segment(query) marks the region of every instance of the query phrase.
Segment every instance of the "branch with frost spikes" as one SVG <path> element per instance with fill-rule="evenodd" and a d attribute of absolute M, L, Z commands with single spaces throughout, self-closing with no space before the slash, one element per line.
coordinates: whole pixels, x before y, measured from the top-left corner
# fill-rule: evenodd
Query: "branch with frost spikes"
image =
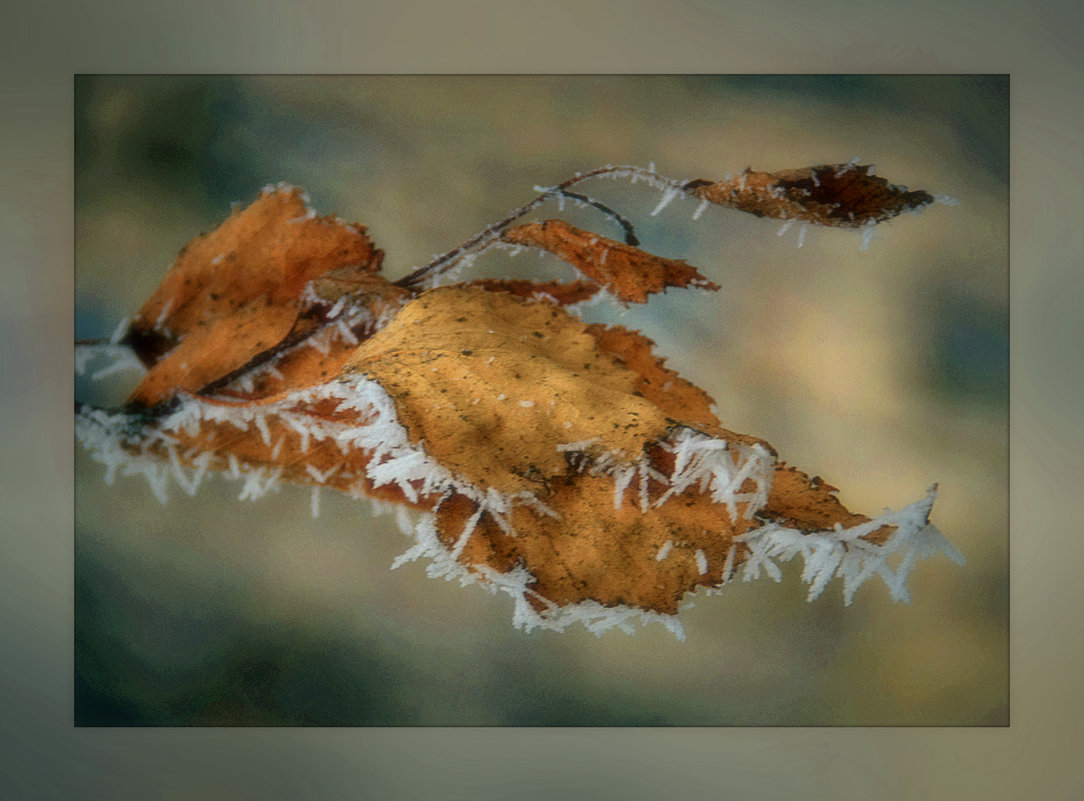
<path fill-rule="evenodd" d="M 910 191 L 873 174 L 872 167 L 853 160 L 845 164 L 819 165 L 806 169 L 763 172 L 746 169 L 737 176 L 718 181 L 702 179 L 677 180 L 636 165 L 605 165 L 576 175 L 551 187 L 535 187 L 541 194 L 459 246 L 417 269 L 396 283 L 403 287 L 431 287 L 440 275 L 467 256 L 476 256 L 498 242 L 511 224 L 551 199 L 568 200 L 600 209 L 616 220 L 624 229 L 626 245 L 638 245 L 631 223 L 596 200 L 568 190 L 581 182 L 600 177 L 627 178 L 634 184 L 641 180 L 664 193 L 662 198 L 650 215 L 655 216 L 681 193 L 702 201 L 693 218 L 699 217 L 704 204 L 710 203 L 753 214 L 785 220 L 798 219 L 820 225 L 857 229 L 863 231 L 863 250 L 872 238 L 872 227 L 905 211 L 917 211 L 935 201 L 951 203 L 951 199 L 936 198 L 925 191 Z"/>
<path fill-rule="evenodd" d="M 600 208 L 616 217 L 624 230 L 626 244 L 636 245 L 635 234 L 625 218 L 615 214 L 594 199 L 567 191 L 573 186 L 584 181 L 601 176 L 630 177 L 634 182 L 638 179 L 643 179 L 660 189 L 682 191 L 683 182 L 671 179 L 644 168 L 632 165 L 607 165 L 585 172 L 576 174 L 563 182 L 548 188 L 536 188 L 541 194 L 513 211 L 501 220 L 490 225 L 461 245 L 442 255 L 396 282 L 401 287 L 430 287 L 438 276 L 469 254 L 477 255 L 499 241 L 502 233 L 514 222 L 553 198 L 569 198 L 577 202 Z"/>

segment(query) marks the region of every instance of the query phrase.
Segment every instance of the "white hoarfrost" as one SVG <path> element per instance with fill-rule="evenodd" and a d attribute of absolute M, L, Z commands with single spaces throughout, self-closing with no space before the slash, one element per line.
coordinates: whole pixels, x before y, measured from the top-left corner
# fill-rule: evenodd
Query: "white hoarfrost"
<path fill-rule="evenodd" d="M 423 513 L 414 533 L 417 544 L 394 561 L 392 568 L 423 557 L 430 560 L 426 570 L 427 577 L 459 581 L 461 587 L 478 583 L 491 592 L 504 592 L 514 599 L 513 626 L 528 633 L 535 629 L 562 631 L 575 624 L 583 624 L 587 630 L 597 635 L 615 627 L 630 634 L 634 632 L 633 622 L 644 624 L 660 622 L 680 640 L 684 640 L 684 631 L 676 617 L 626 606 L 606 607 L 591 601 L 560 607 L 530 589 L 535 579 L 522 564 L 504 574 L 483 565 L 468 569 L 457 561 L 458 552 L 479 516 L 473 515 L 455 548 L 449 550 L 437 536 L 435 516 Z M 528 598 L 534 599 L 545 611 L 538 612 Z"/>
<path fill-rule="evenodd" d="M 670 486 L 654 503 L 658 507 L 675 495 L 679 495 L 691 486 L 698 485 L 701 493 L 711 493 L 713 502 L 725 505 L 732 520 L 739 520 L 738 504 L 745 504 L 745 517 L 750 518 L 767 503 L 774 467 L 774 457 L 761 445 L 733 445 L 689 428 L 680 427 L 661 445 L 674 453 L 675 467 L 667 482 Z M 748 479 L 756 486 L 751 492 L 741 490 Z"/>
<path fill-rule="evenodd" d="M 80 344 L 75 347 L 75 375 L 80 376 L 86 374 L 88 365 L 99 360 L 109 360 L 106 364 L 90 375 L 90 380 L 98 380 L 110 375 L 126 370 L 132 370 L 141 374 L 146 372 L 145 368 L 129 347 L 109 342 L 111 343 Z M 127 327 L 127 319 L 123 325 Z"/>
<path fill-rule="evenodd" d="M 204 423 L 258 431 L 270 447 L 272 417 L 282 424 L 274 448 L 281 447 L 283 436 L 296 436 L 302 452 L 317 442 L 332 441 L 344 454 L 358 448 L 368 455 L 366 469 L 346 491 L 361 498 L 365 479 L 377 486 L 394 483 L 411 501 L 430 493 L 444 500 L 456 492 L 478 505 L 450 549 L 438 538 L 434 514 L 397 512 L 400 528 L 410 531 L 416 544 L 394 561 L 392 568 L 423 557 L 429 560 L 426 574 L 507 593 L 514 599 L 513 624 L 527 632 L 537 628 L 559 631 L 579 622 L 596 635 L 613 628 L 632 632 L 634 623 L 659 622 L 681 639 L 685 636 L 676 617 L 626 606 L 605 607 L 593 600 L 559 608 L 530 589 L 535 577 L 522 565 L 505 574 L 484 566 L 466 567 L 457 560 L 485 513 L 505 532 L 515 536 L 509 521 L 514 506 L 528 505 L 541 515 L 558 516 L 530 493 L 511 495 L 480 487 L 448 471 L 427 453 L 422 443 L 411 443 L 397 416 L 393 400 L 377 382 L 358 375 L 289 394 L 269 405 L 242 405 L 185 395 L 151 428 L 136 416 L 86 408 L 76 415 L 76 436 L 94 459 L 105 465 L 107 483 L 118 475 L 142 475 L 162 502 L 171 479 L 192 495 L 211 471 L 241 481 L 240 499 L 255 499 L 281 486 L 282 468 L 244 463 L 235 456 L 181 449 L 178 433 L 197 435 Z M 809 599 L 816 598 L 834 576 L 844 579 L 844 601 L 849 604 L 858 586 L 875 574 L 882 577 L 896 600 L 907 600 L 906 578 L 917 560 L 943 553 L 961 563 L 962 557 L 927 520 L 934 497 L 933 489 L 924 500 L 854 528 L 806 534 L 769 522 L 737 538 L 739 544 L 729 550 L 723 570 L 723 584 L 739 572 L 746 581 L 765 573 L 780 580 L 779 564 L 801 554 L 806 563 L 802 578 L 810 585 Z M 631 488 L 642 511 L 649 510 L 649 481 L 665 486 L 654 502 L 657 506 L 693 486 L 726 508 L 732 520 L 754 517 L 767 503 L 775 462 L 762 445 L 736 445 L 679 425 L 661 445 L 674 454 L 674 472 L 668 477 L 653 469 L 646 458 L 614 452 L 597 455 L 598 439 L 557 445 L 580 471 L 613 478 L 615 507 L 620 508 Z M 329 399 L 337 401 L 339 411 L 356 410 L 359 422 L 332 421 L 305 413 L 307 407 Z M 334 473 L 311 468 L 293 479 L 311 482 L 316 490 Z M 860 538 L 886 525 L 898 530 L 880 547 Z M 699 572 L 707 573 L 707 557 L 699 550 L 695 555 Z M 653 559 L 664 561 L 675 545 L 668 541 Z M 746 559 L 735 568 L 739 548 L 747 549 Z M 319 497 L 312 495 L 313 514 L 318 513 Z M 388 504 L 373 502 L 378 513 Z"/>
<path fill-rule="evenodd" d="M 844 604 L 850 604 L 858 587 L 875 575 L 882 577 L 895 601 L 910 601 L 905 582 L 918 560 L 944 554 L 958 564 L 963 564 L 964 558 L 929 521 L 929 514 L 936 495 L 936 484 L 927 493 L 926 497 L 895 512 L 888 510 L 869 522 L 846 529 L 838 525 L 832 530 L 805 534 L 772 522 L 736 538 L 748 548 L 748 557 L 740 569 L 744 580 L 758 579 L 763 571 L 779 582 L 782 575 L 777 562 L 785 562 L 800 554 L 805 563 L 801 579 L 810 585 L 808 600 L 817 598 L 832 578 L 843 578 Z M 897 528 L 883 545 L 877 545 L 861 538 L 887 525 Z"/>

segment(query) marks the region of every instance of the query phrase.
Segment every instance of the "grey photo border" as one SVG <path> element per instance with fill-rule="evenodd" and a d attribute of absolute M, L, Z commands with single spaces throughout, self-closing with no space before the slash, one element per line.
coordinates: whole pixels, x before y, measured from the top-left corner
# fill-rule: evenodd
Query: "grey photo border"
<path fill-rule="evenodd" d="M 285 761 L 296 770 L 297 783 L 272 787 L 270 797 L 339 797 L 347 787 L 360 797 L 406 797 L 444 787 L 440 797 L 547 796 L 577 775 L 585 796 L 607 788 L 628 797 L 705 789 L 767 799 L 799 791 L 814 797 L 861 797 L 873 789 L 887 798 L 964 796 L 1012 798 L 1025 787 L 1046 798 L 1072 797 L 1083 777 L 1074 759 L 1081 747 L 1080 584 L 1066 571 L 1084 555 L 1059 492 L 1081 463 L 1066 450 L 1039 454 L 1034 434 L 1062 430 L 1070 441 L 1080 441 L 1081 423 L 1064 399 L 1037 406 L 1021 383 L 1073 357 L 1072 343 L 1027 352 L 1025 332 L 1060 325 L 1044 318 L 1041 286 L 1072 286 L 1081 240 L 1068 229 L 1080 197 L 1081 68 L 1069 34 L 1081 27 L 1066 3 L 988 3 L 966 0 L 944 9 L 869 4 L 846 23 L 847 4 L 716 4 L 708 2 L 552 3 L 540 9 L 511 2 L 460 9 L 442 3 L 369 3 L 358 7 L 290 6 L 246 14 L 239 4 L 223 3 L 171 7 L 114 1 L 90 9 L 66 2 L 17 10 L 8 26 L 5 77 L 11 176 L 2 189 L 16 222 L 54 285 L 70 284 L 72 266 L 49 232 L 71 230 L 70 143 L 72 75 L 84 72 L 868 72 L 1009 73 L 1012 77 L 1012 544 L 1012 717 L 1009 729 L 520 730 L 78 730 L 71 726 L 70 643 L 71 505 L 57 504 L 33 533 L 5 525 L 5 629 L 38 632 L 33 650 L 5 660 L 3 693 L 16 701 L 5 728 L 3 771 L 22 797 L 99 797 L 144 797 L 152 785 L 166 798 L 174 781 L 203 770 L 208 797 L 239 797 L 252 787 L 267 788 L 265 766 Z M 26 391 L 57 410 L 57 423 L 47 436 L 53 480 L 71 492 L 71 467 L 63 461 L 71 437 L 69 324 L 46 308 L 34 319 L 53 330 L 34 331 L 46 354 Z M 5 453 L 4 477 L 41 463 Z M 1049 174 L 1051 164 L 1064 165 L 1064 186 L 1046 186 L 1031 176 Z M 626 755 L 649 749 L 658 757 L 653 765 L 629 765 Z M 20 176 L 39 178 L 29 194 L 19 184 Z M 28 267 L 8 263 L 6 276 Z"/>

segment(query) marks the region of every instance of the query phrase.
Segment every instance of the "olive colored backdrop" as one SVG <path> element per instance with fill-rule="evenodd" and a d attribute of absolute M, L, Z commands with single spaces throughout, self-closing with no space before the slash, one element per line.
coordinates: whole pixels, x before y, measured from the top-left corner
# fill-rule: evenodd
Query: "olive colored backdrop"
<path fill-rule="evenodd" d="M 308 189 L 318 210 L 367 224 L 393 279 L 459 243 L 548 185 L 602 163 L 654 164 L 666 176 L 714 178 L 745 168 L 777 169 L 862 159 L 891 181 L 959 200 L 884 225 L 866 252 L 855 233 L 810 228 L 800 249 L 795 228 L 712 207 L 694 222 L 695 199 L 677 200 L 653 218 L 656 191 L 607 180 L 584 188 L 634 220 L 648 250 L 694 263 L 723 289 L 710 296 L 676 290 L 628 312 L 596 306 L 590 317 L 638 328 L 657 341 L 669 364 L 715 396 L 724 426 L 768 439 L 787 461 L 831 482 L 851 508 L 871 513 L 906 505 L 940 482 L 933 520 L 969 560 L 961 569 L 944 558 L 922 563 L 911 577 L 912 604 L 893 604 L 884 586 L 870 582 L 845 609 L 838 581 L 810 604 L 793 563 L 781 582 L 738 583 L 683 613 L 685 644 L 653 625 L 633 635 L 515 631 L 509 598 L 426 578 L 420 562 L 389 572 L 390 561 L 410 545 L 389 517 L 373 517 L 367 503 L 323 493 L 321 516 L 311 519 L 308 490 L 293 487 L 255 503 L 236 501 L 237 486 L 216 479 L 190 499 L 175 487 L 162 507 L 139 478 L 104 485 L 101 468 L 76 450 L 76 723 L 84 725 L 620 725 L 1006 725 L 1008 718 L 1008 77 L 1001 76 L 78 77 L 75 84 L 76 336 L 106 336 L 155 288 L 180 246 L 272 183 L 284 180 Z M 470 275 L 568 275 L 555 258 L 491 253 Z M 77 397 L 106 403 L 122 397 L 130 376 L 76 386 Z M 613 236 L 602 215 L 578 211 L 563 216 Z"/>

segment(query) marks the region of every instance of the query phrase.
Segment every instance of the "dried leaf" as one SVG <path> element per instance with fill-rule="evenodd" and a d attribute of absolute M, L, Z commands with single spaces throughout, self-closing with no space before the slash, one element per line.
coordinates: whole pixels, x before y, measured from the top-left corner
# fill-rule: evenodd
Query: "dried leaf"
<path fill-rule="evenodd" d="M 579 280 L 568 282 L 536 282 L 527 280 L 507 279 L 479 279 L 466 284 L 467 286 L 476 287 L 492 292 L 503 292 L 527 299 L 547 300 L 562 306 L 577 304 L 594 298 L 603 288 L 595 282 Z"/>
<path fill-rule="evenodd" d="M 560 629 L 577 620 L 597 632 L 637 617 L 661 621 L 680 635 L 675 616 L 684 595 L 701 587 L 718 588 L 735 576 L 779 575 L 778 562 L 802 554 L 813 598 L 834 575 L 843 577 L 846 600 L 869 575 L 882 574 L 895 597 L 906 597 L 904 578 L 917 557 L 940 551 L 959 557 L 927 521 L 933 497 L 874 519 L 851 513 L 837 498 L 835 488 L 782 463 L 768 442 L 721 428 L 709 395 L 665 366 L 649 338 L 627 328 L 585 323 L 564 310 L 606 288 L 622 302 L 640 302 L 670 286 L 716 289 L 692 267 L 552 221 L 495 229 L 504 241 L 547 249 L 573 264 L 590 282 L 478 281 L 419 292 L 413 275 L 393 285 L 378 274 L 381 256 L 358 227 L 315 217 L 296 190 L 274 190 L 183 251 L 161 286 L 140 312 L 128 340 L 151 368 L 124 411 L 83 408 L 77 418 L 77 436 L 109 472 L 142 473 L 162 498 L 170 476 L 192 493 L 207 473 L 220 472 L 243 481 L 241 498 L 255 498 L 284 481 L 378 498 L 425 512 L 416 528 L 417 544 L 400 561 L 427 556 L 431 573 L 479 582 L 515 597 L 517 626 Z M 692 183 L 688 191 L 750 211 L 792 216 L 794 203 L 813 221 L 849 225 L 882 218 L 914 200 L 857 166 L 793 173 L 745 173 L 745 185 Z M 887 555 L 909 548 L 898 569 L 887 567 Z"/>
<path fill-rule="evenodd" d="M 130 399 L 150 406 L 167 399 L 181 391 L 193 392 L 219 378 L 229 371 L 247 363 L 259 354 L 278 343 L 290 332 L 298 317 L 297 308 L 291 305 L 275 306 L 266 296 L 236 307 L 228 313 L 196 323 L 176 338 L 177 344 L 159 359 L 133 392 Z"/>
<path fill-rule="evenodd" d="M 659 409 L 635 393 L 635 376 L 598 348 L 586 325 L 552 304 L 532 302 L 475 288 L 446 287 L 426 292 L 405 307 L 391 323 L 359 347 L 346 369 L 376 380 L 393 399 L 412 442 L 424 441 L 427 452 L 437 461 L 481 488 L 506 493 L 539 492 L 551 478 L 569 472 L 559 444 L 595 439 L 592 451 L 640 454 L 646 443 L 664 436 L 669 422 Z"/>
<path fill-rule="evenodd" d="M 917 210 L 933 202 L 934 197 L 923 191 L 909 191 L 904 187 L 895 186 L 871 172 L 871 166 L 849 163 L 775 172 L 760 172 L 747 169 L 735 176 L 722 181 L 697 180 L 686 183 L 683 189 L 709 202 L 754 214 L 782 219 L 795 219 L 834 227 L 857 228 L 887 220 L 903 212 Z"/>
<path fill-rule="evenodd" d="M 282 185 L 264 190 L 259 199 L 245 209 L 236 211 L 214 231 L 193 240 L 184 248 L 154 294 L 132 319 L 126 341 L 150 369 L 131 399 L 151 405 L 178 391 L 195 391 L 247 363 L 257 353 L 283 340 L 290 332 L 301 311 L 301 296 L 309 282 L 328 272 L 345 268 L 364 273 L 378 272 L 383 254 L 372 247 L 363 226 L 347 224 L 333 217 L 317 217 L 300 190 Z M 191 332 L 196 332 L 199 346 L 176 347 Z"/>
<path fill-rule="evenodd" d="M 587 330 L 594 338 L 599 349 L 611 355 L 636 375 L 633 391 L 653 404 L 669 416 L 693 424 L 718 425 L 719 421 L 712 409 L 713 401 L 707 393 L 679 376 L 676 372 L 664 367 L 665 359 L 654 355 L 655 343 L 643 335 L 620 326 L 606 326 L 595 324 L 587 326 Z"/>
<path fill-rule="evenodd" d="M 763 518 L 773 520 L 800 531 L 810 532 L 830 529 L 838 524 L 846 529 L 869 522 L 870 518 L 849 512 L 835 495 L 839 489 L 825 483 L 818 477 L 810 478 L 806 473 L 781 463 L 774 473 L 772 489 L 765 507 L 760 513 Z M 883 543 L 892 531 L 882 531 L 864 536 L 869 542 Z"/>
<path fill-rule="evenodd" d="M 386 324 L 411 297 L 409 292 L 388 282 L 380 275 L 343 275 L 341 271 L 334 271 L 311 282 L 306 290 L 308 305 L 296 321 L 288 336 L 249 361 L 239 370 L 226 376 L 213 388 L 237 398 L 260 398 L 327 382 L 339 374 L 359 343 Z"/>
<path fill-rule="evenodd" d="M 560 220 L 547 220 L 517 226 L 506 231 L 502 237 L 508 243 L 541 248 L 555 254 L 624 302 L 645 303 L 649 295 L 663 291 L 668 287 L 692 287 L 715 290 L 719 287 L 707 280 L 694 268 L 682 261 L 662 258 L 635 247 L 576 228 Z"/>
<path fill-rule="evenodd" d="M 756 524 L 746 517 L 731 522 L 724 507 L 713 503 L 710 496 L 690 489 L 659 507 L 649 503 L 645 512 L 635 500 L 615 508 L 614 480 L 611 476 L 585 474 L 555 483 L 545 503 L 556 515 L 544 514 L 525 505 L 516 506 L 506 518 L 507 532 L 487 513 L 479 519 L 467 541 L 463 539 L 469 517 L 477 511 L 458 497 L 440 506 L 437 515 L 438 532 L 446 548 L 453 549 L 462 541 L 460 562 L 471 570 L 488 569 L 504 574 L 520 563 L 531 572 L 528 600 L 542 614 L 591 602 L 607 608 L 623 606 L 668 615 L 677 614 L 680 600 L 699 586 L 713 587 L 723 583 L 729 555 L 731 569 L 737 566 L 730 550 L 736 547 L 734 538 Z"/>

